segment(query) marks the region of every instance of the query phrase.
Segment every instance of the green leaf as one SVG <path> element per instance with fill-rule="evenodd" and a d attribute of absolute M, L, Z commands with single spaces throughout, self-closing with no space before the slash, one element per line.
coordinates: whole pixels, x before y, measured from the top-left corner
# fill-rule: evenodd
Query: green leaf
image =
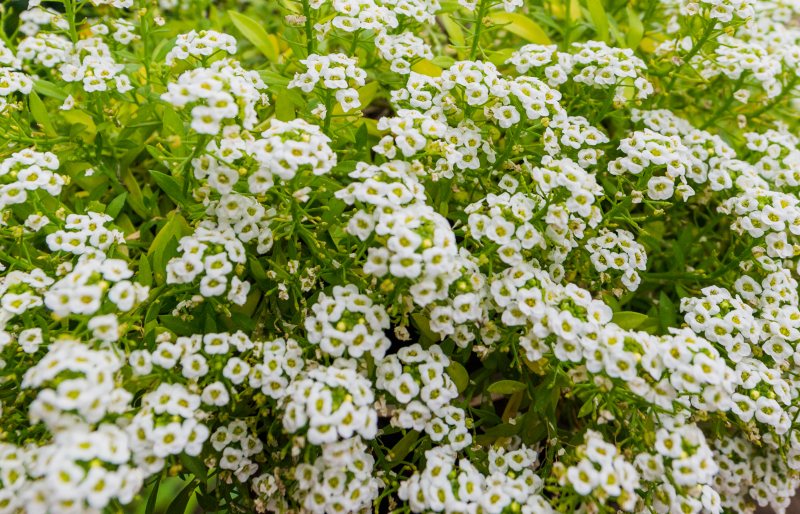
<path fill-rule="evenodd" d="M 145 514 L 153 514 L 155 510 L 162 475 L 158 475 L 154 483 L 149 495 L 145 510 Z"/>
<path fill-rule="evenodd" d="M 389 462 L 396 464 L 402 461 L 407 456 L 415 442 L 419 439 L 420 433 L 416 431 L 412 430 L 404 435 L 392 448 L 389 452 L 388 457 Z"/>
<path fill-rule="evenodd" d="M 597 35 L 597 39 L 603 41 L 608 42 L 609 38 L 609 24 L 607 14 L 604 8 L 601 0 L 587 0 L 587 5 L 591 20 L 595 28 Z"/>
<path fill-rule="evenodd" d="M 127 192 L 123 192 L 113 199 L 108 205 L 104 212 L 113 218 L 117 217 L 124 206 L 127 198 Z"/>
<path fill-rule="evenodd" d="M 154 238 L 148 251 L 148 256 L 152 257 L 153 271 L 157 282 L 163 282 L 167 262 L 171 255 L 175 250 L 180 239 L 185 235 L 191 234 L 191 229 L 185 219 L 177 213 L 173 213 L 169 220 L 165 223 L 161 229 Z"/>
<path fill-rule="evenodd" d="M 547 426 L 543 417 L 531 410 L 526 413 L 522 423 L 521 436 L 525 444 L 532 445 L 540 441 L 546 437 L 547 433 Z"/>
<path fill-rule="evenodd" d="M 449 14 L 440 14 L 438 17 L 446 31 L 451 42 L 457 47 L 466 47 L 466 40 L 463 32 L 461 28 L 453 19 Z"/>
<path fill-rule="evenodd" d="M 547 45 L 551 44 L 551 40 L 541 26 L 523 14 L 514 12 L 510 13 L 503 11 L 495 11 L 489 13 L 487 16 L 492 22 L 498 25 L 502 25 L 504 29 L 524 38 L 529 42 L 538 44 Z"/>
<path fill-rule="evenodd" d="M 666 332 L 668 328 L 673 327 L 677 325 L 677 312 L 675 304 L 663 290 L 659 294 L 659 317 L 660 327 L 663 332 Z"/>
<path fill-rule="evenodd" d="M 582 406 L 578 413 L 578 418 L 584 417 L 594 411 L 594 397 L 590 397 Z"/>
<path fill-rule="evenodd" d="M 627 6 L 628 24 L 628 29 L 626 41 L 627 47 L 634 49 L 638 47 L 642 39 L 644 32 L 644 28 L 641 20 L 635 10 L 629 5 Z"/>
<path fill-rule="evenodd" d="M 497 66 L 500 66 L 506 63 L 512 56 L 516 49 L 509 48 L 505 48 L 495 51 L 486 51 L 487 56 L 489 61 Z"/>
<path fill-rule="evenodd" d="M 181 136 L 185 136 L 184 123 L 176 110 L 169 108 L 164 108 L 161 120 L 163 127 L 167 133 L 175 134 Z"/>
<path fill-rule="evenodd" d="M 431 60 L 432 63 L 442 68 L 448 68 L 452 66 L 456 61 L 452 57 L 448 56 L 437 56 Z"/>
<path fill-rule="evenodd" d="M 152 285 L 152 271 L 149 259 L 146 254 L 141 254 L 139 262 L 139 266 L 137 276 L 137 281 L 141 284 L 148 287 Z"/>
<path fill-rule="evenodd" d="M 296 117 L 293 103 L 288 95 L 278 94 L 275 99 L 275 117 L 281 121 L 291 121 Z"/>
<path fill-rule="evenodd" d="M 137 179 L 133 175 L 129 167 L 121 168 L 119 175 L 129 194 L 128 203 L 137 215 L 143 218 L 150 218 L 149 209 L 145 204 L 143 195 Z"/>
<path fill-rule="evenodd" d="M 168 506 L 165 512 L 172 514 L 184 514 L 189 501 L 197 486 L 196 480 L 191 480 L 180 492 Z"/>
<path fill-rule="evenodd" d="M 436 65 L 427 59 L 421 59 L 411 66 L 412 70 L 417 73 L 432 77 L 439 77 L 442 73 L 442 68 Z"/>
<path fill-rule="evenodd" d="M 30 111 L 35 121 L 41 125 L 46 135 L 50 137 L 56 137 L 57 133 L 44 103 L 35 91 L 31 91 L 28 98 L 29 102 Z"/>
<path fill-rule="evenodd" d="M 172 176 L 164 173 L 153 170 L 150 170 L 150 174 L 160 189 L 164 191 L 176 204 L 176 205 L 183 206 L 187 205 L 187 201 L 183 193 L 183 189 L 176 179 Z"/>
<path fill-rule="evenodd" d="M 463 392 L 469 384 L 469 375 L 466 369 L 459 363 L 455 361 L 451 361 L 446 370 L 456 386 L 459 393 Z"/>
<path fill-rule="evenodd" d="M 234 25 L 242 34 L 249 41 L 270 61 L 274 63 L 278 61 L 278 55 L 279 51 L 273 35 L 272 39 L 258 22 L 236 11 L 230 10 L 228 13 Z"/>
<path fill-rule="evenodd" d="M 485 435 L 489 436 L 498 437 L 508 437 L 518 434 L 522 427 L 521 424 L 502 423 L 502 424 L 489 428 L 485 430 Z"/>
<path fill-rule="evenodd" d="M 79 138 L 85 142 L 90 143 L 95 139 L 97 132 L 97 127 L 92 117 L 84 111 L 77 109 L 72 109 L 67 111 L 61 111 L 60 116 L 70 124 L 71 128 L 70 132 L 72 137 L 76 139 Z"/>
<path fill-rule="evenodd" d="M 167 329 L 179 336 L 189 336 L 198 331 L 199 327 L 195 326 L 196 324 L 184 321 L 178 317 L 169 315 L 163 315 L 158 317 L 159 322 Z"/>
<path fill-rule="evenodd" d="M 54 98 L 63 102 L 68 96 L 63 90 L 63 89 L 46 80 L 38 79 L 33 86 L 34 91 L 44 96 Z"/>
<path fill-rule="evenodd" d="M 256 257 L 248 256 L 248 262 L 250 269 L 251 275 L 258 285 L 266 289 L 267 281 L 267 277 L 266 272 L 263 266 Z"/>
<path fill-rule="evenodd" d="M 491 393 L 495 393 L 500 394 L 509 395 L 519 391 L 525 390 L 526 388 L 525 384 L 521 382 L 512 380 L 501 380 L 488 386 L 487 391 Z"/>
<path fill-rule="evenodd" d="M 423 314 L 419 313 L 414 313 L 411 317 L 416 327 L 419 331 L 421 336 L 429 343 L 435 342 L 441 339 L 437 334 L 430 329 L 430 321 Z"/>
<path fill-rule="evenodd" d="M 184 453 L 181 453 L 180 458 L 181 462 L 185 468 L 192 472 L 194 476 L 204 482 L 206 480 L 208 469 L 201 459 L 197 457 L 190 456 Z"/>
<path fill-rule="evenodd" d="M 621 311 L 613 314 L 612 318 L 612 322 L 616 323 L 621 328 L 629 330 L 634 330 L 640 326 L 648 319 L 647 315 L 641 313 L 630 311 Z"/>

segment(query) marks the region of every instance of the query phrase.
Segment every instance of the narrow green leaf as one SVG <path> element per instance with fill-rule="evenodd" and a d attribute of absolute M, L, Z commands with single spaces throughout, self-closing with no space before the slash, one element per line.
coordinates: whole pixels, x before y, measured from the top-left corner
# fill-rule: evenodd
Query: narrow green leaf
<path fill-rule="evenodd" d="M 123 192 L 113 199 L 108 205 L 105 210 L 105 213 L 114 218 L 118 216 L 125 204 L 127 197 L 127 193 Z"/>
<path fill-rule="evenodd" d="M 291 121 L 296 117 L 293 103 L 287 95 L 277 94 L 275 100 L 275 117 L 281 121 Z"/>
<path fill-rule="evenodd" d="M 412 430 L 405 434 L 403 438 L 400 439 L 389 452 L 388 459 L 391 463 L 399 463 L 408 455 L 414 443 L 418 440 L 420 433 L 416 431 Z"/>
<path fill-rule="evenodd" d="M 150 287 L 152 284 L 152 271 L 149 259 L 147 255 L 142 254 L 139 261 L 139 266 L 137 276 L 137 280 L 140 284 Z"/>
<path fill-rule="evenodd" d="M 57 133 L 47 110 L 47 108 L 39 96 L 35 91 L 31 91 L 28 98 L 29 102 L 30 111 L 35 121 L 41 125 L 46 135 L 52 137 L 56 137 Z"/>
<path fill-rule="evenodd" d="M 126 167 L 121 169 L 119 175 L 129 194 L 128 203 L 137 215 L 143 218 L 150 218 L 149 208 L 144 204 L 144 197 L 138 182 L 136 178 L 133 175 L 130 168 Z"/>
<path fill-rule="evenodd" d="M 440 14 L 438 17 L 445 29 L 450 40 L 457 49 L 460 47 L 466 47 L 466 40 L 463 32 L 461 28 L 453 19 L 449 14 Z"/>
<path fill-rule="evenodd" d="M 644 28 L 641 20 L 635 10 L 629 5 L 627 6 L 628 24 L 628 29 L 626 43 L 628 48 L 636 49 L 639 45 L 642 39 L 644 32 Z"/>
<path fill-rule="evenodd" d="M 518 434 L 522 428 L 521 424 L 502 423 L 502 424 L 486 429 L 484 435 L 492 438 L 503 437 L 509 437 Z"/>
<path fill-rule="evenodd" d="M 495 393 L 500 394 L 509 395 L 519 391 L 525 390 L 526 388 L 525 384 L 521 382 L 513 380 L 501 380 L 488 386 L 487 391 L 491 393 Z"/>
<path fill-rule="evenodd" d="M 607 14 L 603 6 L 602 0 L 587 0 L 587 5 L 591 20 L 595 28 L 597 35 L 597 39 L 606 42 L 609 40 L 609 24 Z"/>
<path fill-rule="evenodd" d="M 234 25 L 242 34 L 247 39 L 271 62 L 278 62 L 278 49 L 268 34 L 258 22 L 236 11 L 230 10 L 228 13 Z"/>
<path fill-rule="evenodd" d="M 158 317 L 159 323 L 165 328 L 180 336 L 189 336 L 194 333 L 198 332 L 200 327 L 194 326 L 197 324 L 184 321 L 178 317 L 169 315 L 163 315 Z M 191 469 L 187 464 L 187 468 L 191 470 Z"/>
<path fill-rule="evenodd" d="M 162 475 L 158 475 L 154 483 L 149 495 L 145 510 L 145 514 L 153 514 L 155 510 Z"/>
<path fill-rule="evenodd" d="M 486 16 L 494 23 L 500 25 L 506 30 L 522 37 L 532 43 L 547 45 L 551 44 L 551 40 L 541 26 L 523 14 L 514 12 L 510 13 L 503 11 L 495 11 L 490 13 Z"/>
<path fill-rule="evenodd" d="M 578 413 L 578 418 L 584 417 L 594 411 L 594 397 L 590 397 L 582 406 Z"/>
<path fill-rule="evenodd" d="M 183 193 L 183 189 L 176 179 L 172 176 L 164 173 L 153 170 L 150 170 L 150 174 L 158 186 L 163 191 L 179 206 L 184 206 L 188 204 Z"/>
<path fill-rule="evenodd" d="M 43 79 L 37 79 L 34 83 L 33 88 L 36 92 L 44 96 L 54 98 L 63 102 L 68 96 L 64 91 L 63 88 L 57 86 L 51 82 Z"/>
<path fill-rule="evenodd" d="M 677 313 L 675 304 L 663 290 L 659 294 L 659 315 L 660 327 L 663 332 L 666 332 L 668 328 L 673 327 L 677 325 Z"/>
<path fill-rule="evenodd" d="M 185 468 L 192 472 L 196 477 L 202 481 L 206 480 L 208 469 L 201 459 L 197 457 L 190 456 L 184 453 L 180 455 L 181 462 Z"/>
<path fill-rule="evenodd" d="M 267 281 L 267 277 L 266 272 L 263 266 L 256 257 L 248 256 L 248 261 L 250 269 L 251 274 L 256 283 L 263 288 L 266 288 Z"/>
<path fill-rule="evenodd" d="M 630 311 L 621 311 L 613 314 L 612 321 L 622 328 L 629 330 L 634 330 L 640 326 L 648 319 L 647 315 L 641 313 Z"/>
<path fill-rule="evenodd" d="M 189 501 L 197 485 L 196 480 L 191 480 L 179 493 L 169 505 L 165 512 L 172 514 L 184 514 Z"/>

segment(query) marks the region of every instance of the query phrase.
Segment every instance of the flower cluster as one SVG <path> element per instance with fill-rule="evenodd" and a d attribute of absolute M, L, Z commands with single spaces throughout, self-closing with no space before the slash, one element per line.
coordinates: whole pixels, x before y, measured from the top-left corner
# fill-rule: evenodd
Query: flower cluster
<path fill-rule="evenodd" d="M 358 359 L 368 353 L 377 360 L 383 358 L 391 343 L 384 333 L 389 327 L 389 318 L 384 308 L 379 305 L 374 305 L 369 296 L 359 293 L 357 288 L 352 284 L 346 287 L 336 286 L 331 297 L 322 292 L 312 307 L 312 314 L 305 318 L 305 325 L 309 342 L 318 345 L 322 353 L 335 357 L 347 356 Z"/>
<path fill-rule="evenodd" d="M 426 44 L 424 40 L 410 33 L 406 32 L 398 35 L 383 33 L 378 34 L 375 39 L 375 44 L 382 58 L 391 62 L 391 70 L 398 73 L 405 74 L 411 73 L 411 68 L 412 62 L 418 59 L 433 59 L 433 54 L 429 45 Z"/>
<path fill-rule="evenodd" d="M 162 100 L 180 109 L 191 107 L 192 122 L 190 127 L 199 134 L 217 135 L 222 131 L 223 127 L 233 122 L 247 129 L 253 129 L 257 120 L 256 106 L 268 103 L 267 97 L 263 92 L 267 86 L 256 72 L 245 70 L 235 61 L 226 59 L 213 62 L 209 67 L 196 68 L 182 73 L 175 82 L 170 82 L 166 91 L 162 96 Z"/>
<path fill-rule="evenodd" d="M 639 194 L 638 201 L 641 201 L 641 195 L 646 192 L 647 197 L 653 200 L 670 200 L 674 195 L 683 200 L 693 195 L 694 191 L 686 180 L 686 174 L 693 164 L 694 157 L 678 136 L 666 136 L 649 129 L 634 132 L 630 137 L 620 141 L 618 150 L 624 155 L 608 163 L 608 173 L 617 176 L 631 174 L 637 178 L 632 186 L 633 192 Z"/>
<path fill-rule="evenodd" d="M 318 85 L 328 96 L 332 90 L 336 100 L 344 112 L 362 107 L 358 92 L 354 87 L 365 85 L 366 72 L 358 66 L 358 60 L 343 54 L 320 55 L 314 54 L 299 62 L 306 68 L 305 72 L 297 72 L 289 84 L 289 88 L 297 88 L 306 93 L 311 93 Z"/>
<path fill-rule="evenodd" d="M 200 32 L 193 30 L 189 32 L 178 36 L 175 45 L 169 52 L 165 58 L 165 63 L 171 66 L 180 60 L 187 60 L 190 56 L 201 60 L 214 54 L 221 51 L 230 54 L 235 54 L 237 47 L 236 40 L 230 35 L 214 31 L 202 30 Z"/>
<path fill-rule="evenodd" d="M 182 256 L 171 259 L 166 266 L 167 284 L 188 284 L 199 281 L 199 292 L 203 297 L 210 298 L 223 296 L 228 301 L 240 305 L 246 301 L 250 283 L 240 280 L 238 268 L 246 262 L 246 251 L 231 227 L 217 226 L 211 221 L 198 226 L 192 235 L 182 237 L 177 248 Z"/>
<path fill-rule="evenodd" d="M 373 475 L 374 459 L 367 449 L 365 444 L 358 436 L 337 442 L 324 443 L 321 447 L 321 453 L 312 464 L 304 463 L 296 467 L 294 475 L 299 489 L 294 493 L 298 504 L 311 513 L 320 514 L 331 512 L 358 512 L 367 508 L 378 495 L 384 483 Z"/>
<path fill-rule="evenodd" d="M 276 178 L 289 182 L 306 169 L 314 175 L 326 174 L 336 165 L 337 157 L 329 147 L 330 139 L 322 133 L 319 127 L 298 119 L 287 122 L 272 120 L 269 128 L 257 138 L 248 133 L 229 131 L 219 140 L 211 140 L 206 147 L 206 153 L 192 160 L 194 177 L 216 192 L 225 195 L 236 190 L 257 195 L 263 195 L 274 186 Z M 247 178 L 247 188 L 243 191 L 239 183 L 240 178 Z"/>
<path fill-rule="evenodd" d="M 66 177 L 55 172 L 59 167 L 59 160 L 55 154 L 48 152 L 41 152 L 31 149 L 27 149 L 14 153 L 0 162 L 0 209 L 4 210 L 10 205 L 25 203 L 32 191 L 41 190 L 53 196 L 58 195 L 67 181 Z"/>
<path fill-rule="evenodd" d="M 302 432 L 311 444 L 320 445 L 347 439 L 357 435 L 366 439 L 374 439 L 377 429 L 377 413 L 372 407 L 374 395 L 370 382 L 355 370 L 344 364 L 308 369 L 298 376 L 287 389 L 285 411 L 283 417 L 283 426 L 290 433 Z"/>
<path fill-rule="evenodd" d="M 603 501 L 607 498 L 612 498 L 624 511 L 633 511 L 636 504 L 637 497 L 634 490 L 639 487 L 639 475 L 633 465 L 625 460 L 624 456 L 618 454 L 617 447 L 604 441 L 602 435 L 593 431 L 587 431 L 584 444 L 578 448 L 577 453 L 581 458 L 575 465 L 569 466 L 561 477 L 560 483 L 571 485 L 580 496 L 593 496 Z"/>
<path fill-rule="evenodd" d="M 407 502 L 412 512 L 437 512 L 454 513 L 480 509 L 486 512 L 502 512 L 506 509 L 512 509 L 526 514 L 554 512 L 542 495 L 542 480 L 531 471 L 538 462 L 536 452 L 529 448 L 522 446 L 509 452 L 490 450 L 488 474 L 484 474 L 466 459 L 457 460 L 457 455 L 442 448 L 436 448 L 425 452 L 425 468 L 420 472 L 416 472 L 406 481 L 401 484 L 398 494 L 400 499 Z"/>
<path fill-rule="evenodd" d="M 610 270 L 615 270 L 622 273 L 622 283 L 630 290 L 636 290 L 641 281 L 638 271 L 646 270 L 647 256 L 643 246 L 635 241 L 633 234 L 625 230 L 618 230 L 614 232 L 606 231 L 586 242 L 586 247 L 589 251 L 591 260 L 595 270 L 602 274 Z"/>
<path fill-rule="evenodd" d="M 263 445 L 259 439 L 250 433 L 245 422 L 238 420 L 217 428 L 209 438 L 211 445 L 215 451 L 220 453 L 219 467 L 224 470 L 232 471 L 239 482 L 246 482 L 258 469 L 258 465 L 251 460 L 251 458 L 262 453 Z"/>
<path fill-rule="evenodd" d="M 601 41 L 591 41 L 586 43 L 576 43 L 572 45 L 569 52 L 558 52 L 555 45 L 528 44 L 513 53 L 507 62 L 514 65 L 519 73 L 531 73 L 545 80 L 553 87 L 557 87 L 567 82 L 570 76 L 575 83 L 588 85 L 597 88 L 611 88 L 614 92 L 614 100 L 622 102 L 631 97 L 642 99 L 653 93 L 653 85 L 642 75 L 647 65 L 628 48 L 613 48 Z"/>
<path fill-rule="evenodd" d="M 676 506 L 687 512 L 721 512 L 721 501 L 719 493 L 711 486 L 712 479 L 717 472 L 717 464 L 701 430 L 694 424 L 683 424 L 676 420 L 668 420 L 666 424 L 669 428 L 661 428 L 655 434 L 654 452 L 636 455 L 636 463 L 644 481 L 663 482 L 665 474 L 670 480 L 660 485 L 654 506 L 656 512 L 668 513 Z"/>
<path fill-rule="evenodd" d="M 457 388 L 445 371 L 450 362 L 439 346 L 432 346 L 425 351 L 418 343 L 403 348 L 395 355 L 388 356 L 378 364 L 376 384 L 376 388 L 386 392 L 391 403 L 397 405 L 392 414 L 392 424 L 407 429 L 427 432 L 432 440 L 438 442 L 446 440 L 449 447 L 456 451 L 460 450 L 468 446 L 472 440 L 466 424 L 466 416 L 465 411 L 450 404 L 458 395 Z"/>

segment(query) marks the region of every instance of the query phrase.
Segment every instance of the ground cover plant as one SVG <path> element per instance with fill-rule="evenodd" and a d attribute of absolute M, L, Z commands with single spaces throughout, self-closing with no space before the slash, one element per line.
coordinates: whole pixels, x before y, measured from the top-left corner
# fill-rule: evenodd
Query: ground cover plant
<path fill-rule="evenodd" d="M 207 512 L 345 513 L 752 512 L 759 505 L 783 512 L 800 484 L 800 259 L 800 4 L 789 0 L 96 0 L 4 1 L 0 18 L 0 513 Z"/>

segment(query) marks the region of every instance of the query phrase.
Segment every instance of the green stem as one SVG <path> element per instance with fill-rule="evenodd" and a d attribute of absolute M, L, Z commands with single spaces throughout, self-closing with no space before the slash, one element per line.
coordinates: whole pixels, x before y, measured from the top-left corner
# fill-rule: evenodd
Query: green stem
<path fill-rule="evenodd" d="M 666 88 L 665 92 L 672 90 L 680 72 L 702 48 L 711 36 L 715 26 L 716 22 L 712 20 L 708 22 L 700 38 L 695 43 L 687 55 L 683 58 L 681 63 L 673 72 L 669 83 Z M 665 94 L 662 98 L 669 96 Z"/>
<path fill-rule="evenodd" d="M 329 132 L 332 115 L 332 101 L 330 90 L 325 90 L 324 104 L 326 109 L 324 122 L 323 123 L 323 133 L 330 136 Z"/>
<path fill-rule="evenodd" d="M 743 83 L 745 78 L 744 72 L 742 75 L 733 86 L 731 95 L 727 98 L 725 102 L 712 114 L 700 128 L 701 130 L 705 130 L 719 118 L 730 106 L 733 102 L 735 98 L 734 93 L 739 90 Z"/>
<path fill-rule="evenodd" d="M 565 52 L 569 47 L 569 37 L 572 30 L 571 9 L 572 0 L 565 0 L 565 11 L 564 26 L 565 24 L 563 39 L 562 44 L 562 48 Z"/>
<path fill-rule="evenodd" d="M 65 7 L 65 14 L 69 24 L 69 34 L 71 39 L 73 43 L 78 43 L 78 37 L 76 25 L 76 12 L 74 2 L 74 0 L 62 0 Z"/>
<path fill-rule="evenodd" d="M 483 18 L 485 15 L 485 11 L 487 7 L 487 0 L 481 0 L 479 4 L 474 24 L 475 28 L 472 41 L 469 60 L 474 60 L 477 54 L 478 45 L 480 37 L 481 30 L 483 26 Z"/>
<path fill-rule="evenodd" d="M 309 55 L 315 53 L 315 42 L 313 34 L 312 19 L 312 11 L 310 5 L 309 0 L 302 0 L 303 10 L 305 18 L 305 22 L 304 23 L 305 27 L 306 45 L 307 52 Z"/>
<path fill-rule="evenodd" d="M 354 58 L 357 47 L 361 30 L 360 28 L 359 30 L 355 31 L 353 38 L 353 39 L 350 50 L 348 55 Z"/>

